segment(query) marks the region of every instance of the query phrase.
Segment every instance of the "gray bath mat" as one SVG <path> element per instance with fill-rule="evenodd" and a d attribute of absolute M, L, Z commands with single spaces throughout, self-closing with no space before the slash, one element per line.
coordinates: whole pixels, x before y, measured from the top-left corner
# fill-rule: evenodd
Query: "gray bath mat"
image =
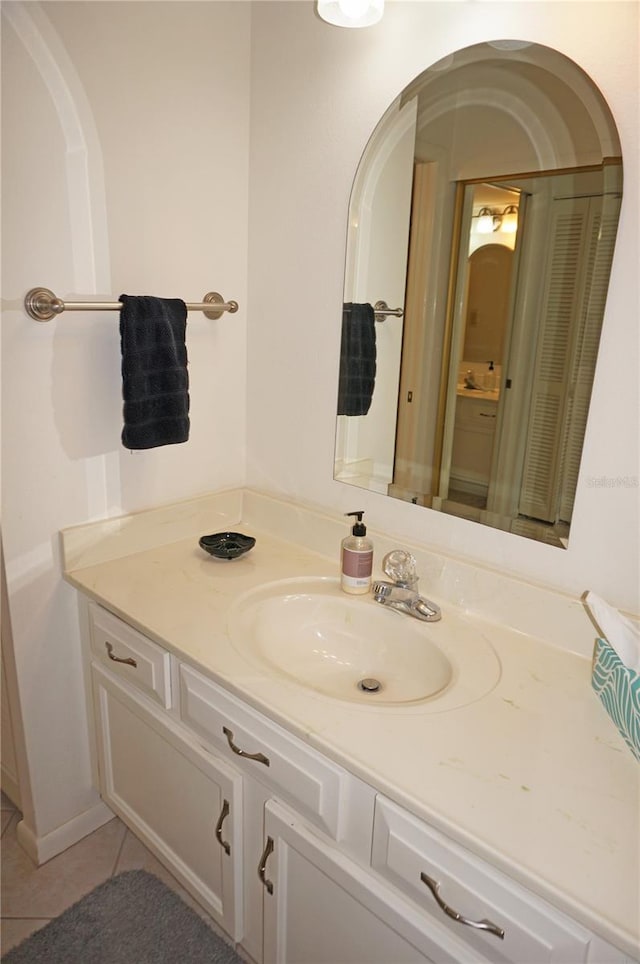
<path fill-rule="evenodd" d="M 31 935 L 2 958 L 4 964 L 243 964 L 235 951 L 213 932 L 198 915 L 162 882 L 146 871 L 138 870 L 125 872 L 109 879 L 40 930 Z"/>

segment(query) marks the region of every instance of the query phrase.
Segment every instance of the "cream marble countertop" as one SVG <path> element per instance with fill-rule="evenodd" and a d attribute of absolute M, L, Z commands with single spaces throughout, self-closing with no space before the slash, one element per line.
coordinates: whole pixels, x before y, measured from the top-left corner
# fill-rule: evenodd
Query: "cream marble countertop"
<path fill-rule="evenodd" d="M 481 401 L 498 402 L 500 395 L 499 389 L 490 390 L 478 389 L 470 389 L 462 385 L 457 386 L 456 394 L 460 397 L 472 398 Z"/>
<path fill-rule="evenodd" d="M 491 641 L 502 667 L 496 687 L 474 703 L 455 709 L 439 709 L 437 700 L 400 707 L 372 707 L 330 699 L 258 668 L 232 646 L 227 629 L 228 611 L 239 595 L 264 582 L 303 576 L 337 576 L 337 560 L 242 522 L 204 527 L 200 518 L 190 518 L 190 528 L 201 533 L 231 528 L 257 536 L 255 549 L 232 562 L 212 559 L 198 547 L 196 538 L 174 539 L 180 527 L 170 516 L 141 551 L 135 551 L 137 537 L 121 522 L 109 536 L 107 548 L 93 552 L 90 525 L 72 531 L 73 547 L 65 544 L 65 579 L 83 592 L 400 804 L 498 867 L 633 957 L 639 957 L 639 767 L 590 688 L 590 660 L 525 632 L 456 610 L 448 600 L 428 593 L 443 608 L 443 627 L 448 618 L 461 620 Z M 218 517 L 228 523 L 237 507 Z M 434 640 L 441 624 L 431 624 Z"/>

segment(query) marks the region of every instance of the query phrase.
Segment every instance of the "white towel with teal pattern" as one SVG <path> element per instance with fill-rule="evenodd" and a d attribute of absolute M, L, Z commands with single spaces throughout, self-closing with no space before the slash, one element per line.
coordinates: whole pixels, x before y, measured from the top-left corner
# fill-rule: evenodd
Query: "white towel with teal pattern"
<path fill-rule="evenodd" d="M 624 665 L 635 672 L 640 674 L 640 628 L 594 593 L 590 591 L 584 595 L 584 601 L 598 627 L 601 636 L 608 641 L 617 654 Z"/>
<path fill-rule="evenodd" d="M 640 633 L 637 626 L 594 594 L 586 593 L 583 600 L 602 638 L 596 639 L 592 670 L 592 686 L 608 714 L 636 758 L 640 761 Z"/>

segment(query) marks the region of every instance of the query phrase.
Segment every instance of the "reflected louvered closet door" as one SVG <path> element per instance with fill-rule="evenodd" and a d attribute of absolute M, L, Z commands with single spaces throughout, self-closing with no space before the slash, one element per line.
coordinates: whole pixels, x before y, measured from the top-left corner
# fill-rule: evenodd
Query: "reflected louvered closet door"
<path fill-rule="evenodd" d="M 520 514 L 547 522 L 570 521 L 606 294 L 609 269 L 614 246 L 616 213 L 608 207 L 604 218 L 602 198 L 564 198 L 553 201 L 544 277 L 545 287 L 543 296 L 519 507 Z M 596 271 L 589 285 L 583 284 L 593 267 Z"/>
<path fill-rule="evenodd" d="M 613 196 L 591 199 L 587 237 L 587 278 L 591 279 L 588 288 L 584 293 L 577 334 L 572 353 L 569 393 L 562 450 L 563 454 L 559 508 L 559 519 L 567 522 L 571 520 L 594 375 L 619 216 L 620 198 Z"/>

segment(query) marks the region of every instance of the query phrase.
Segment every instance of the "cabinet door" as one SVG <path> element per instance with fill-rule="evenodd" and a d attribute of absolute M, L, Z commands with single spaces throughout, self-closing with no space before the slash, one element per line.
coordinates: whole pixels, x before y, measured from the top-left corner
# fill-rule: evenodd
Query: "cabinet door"
<path fill-rule="evenodd" d="M 269 801 L 265 809 L 265 846 L 259 871 L 264 887 L 264 964 L 392 964 L 414 964 L 454 962 L 469 964 L 469 952 L 378 880 L 308 828 L 295 816 L 273 801 Z M 487 961 L 482 956 L 476 955 L 473 961 Z"/>
<path fill-rule="evenodd" d="M 108 804 L 156 855 L 215 920 L 236 940 L 240 940 L 242 913 L 241 885 L 242 847 L 241 776 L 234 768 L 210 755 L 188 739 L 166 714 L 126 690 L 95 665 L 92 669 L 96 717 L 101 793 Z"/>
<path fill-rule="evenodd" d="M 463 396 L 457 396 L 451 462 L 451 473 L 452 487 L 468 491 L 486 492 L 490 478 L 497 414 L 497 402 Z"/>

